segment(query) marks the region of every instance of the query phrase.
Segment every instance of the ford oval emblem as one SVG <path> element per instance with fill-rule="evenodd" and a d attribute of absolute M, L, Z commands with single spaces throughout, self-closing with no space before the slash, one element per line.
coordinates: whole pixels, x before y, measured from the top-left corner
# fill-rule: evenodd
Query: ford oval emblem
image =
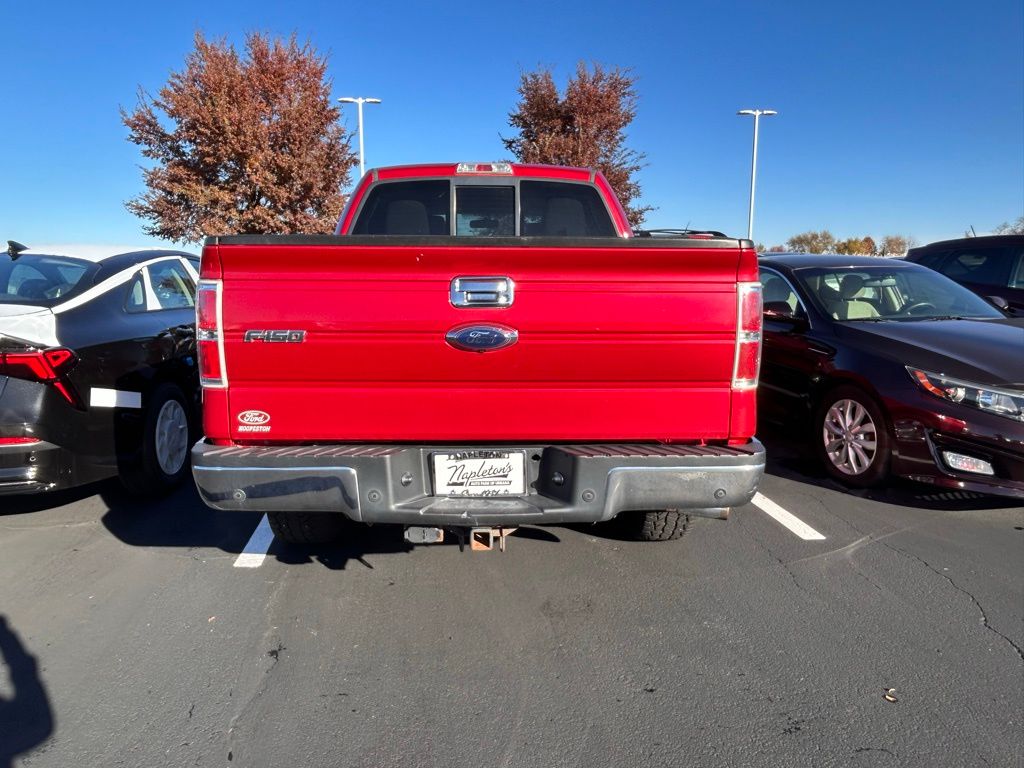
<path fill-rule="evenodd" d="M 449 331 L 445 337 L 448 344 L 459 350 L 475 352 L 487 352 L 510 346 L 518 341 L 518 331 L 503 326 L 478 324 L 476 325 L 460 326 Z"/>
<path fill-rule="evenodd" d="M 238 422 L 245 425 L 262 425 L 270 422 L 270 415 L 263 411 L 257 410 L 248 410 L 242 412 L 237 415 Z"/>

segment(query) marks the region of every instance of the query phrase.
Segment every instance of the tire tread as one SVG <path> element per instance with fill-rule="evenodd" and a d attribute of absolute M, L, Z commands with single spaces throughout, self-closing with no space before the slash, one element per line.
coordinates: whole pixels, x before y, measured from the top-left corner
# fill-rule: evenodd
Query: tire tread
<path fill-rule="evenodd" d="M 345 521 L 335 514 L 292 512 L 267 512 L 270 527 L 276 538 L 291 544 L 320 544 L 329 543 L 338 539 L 345 526 Z"/>
<path fill-rule="evenodd" d="M 678 510 L 657 510 L 637 513 L 633 513 L 639 518 L 640 525 L 635 529 L 635 538 L 644 541 L 667 541 L 681 538 L 689 529 L 692 517 Z"/>

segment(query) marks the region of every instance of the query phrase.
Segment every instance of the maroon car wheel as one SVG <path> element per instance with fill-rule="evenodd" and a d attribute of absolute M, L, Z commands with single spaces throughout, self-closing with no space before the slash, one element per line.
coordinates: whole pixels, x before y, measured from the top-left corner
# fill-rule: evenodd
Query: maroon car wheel
<path fill-rule="evenodd" d="M 856 487 L 868 487 L 876 485 L 887 477 L 891 458 L 891 443 L 886 420 L 881 409 L 870 396 L 855 387 L 845 386 L 831 391 L 823 399 L 817 411 L 814 436 L 819 456 L 827 473 L 844 484 Z"/>

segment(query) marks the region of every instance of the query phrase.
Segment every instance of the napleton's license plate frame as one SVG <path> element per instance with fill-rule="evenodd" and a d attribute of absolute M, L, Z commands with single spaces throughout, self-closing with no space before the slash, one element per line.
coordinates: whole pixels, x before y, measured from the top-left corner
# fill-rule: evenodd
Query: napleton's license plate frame
<path fill-rule="evenodd" d="M 526 495 L 526 451 L 479 450 L 443 451 L 432 453 L 431 458 L 433 473 L 433 491 L 435 496 L 456 497 L 497 497 Z"/>

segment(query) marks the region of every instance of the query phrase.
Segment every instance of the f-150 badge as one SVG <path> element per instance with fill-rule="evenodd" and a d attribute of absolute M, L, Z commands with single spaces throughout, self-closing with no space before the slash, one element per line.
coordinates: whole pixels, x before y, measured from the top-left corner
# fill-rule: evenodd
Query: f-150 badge
<path fill-rule="evenodd" d="M 304 330 L 273 330 L 251 329 L 244 332 L 243 342 L 289 343 L 300 343 L 304 342 L 306 333 Z"/>
<path fill-rule="evenodd" d="M 448 344 L 459 350 L 474 352 L 485 352 L 492 351 L 506 347 L 516 343 L 518 339 L 518 332 L 511 328 L 495 325 L 476 324 L 454 328 L 447 333 L 445 338 Z"/>

